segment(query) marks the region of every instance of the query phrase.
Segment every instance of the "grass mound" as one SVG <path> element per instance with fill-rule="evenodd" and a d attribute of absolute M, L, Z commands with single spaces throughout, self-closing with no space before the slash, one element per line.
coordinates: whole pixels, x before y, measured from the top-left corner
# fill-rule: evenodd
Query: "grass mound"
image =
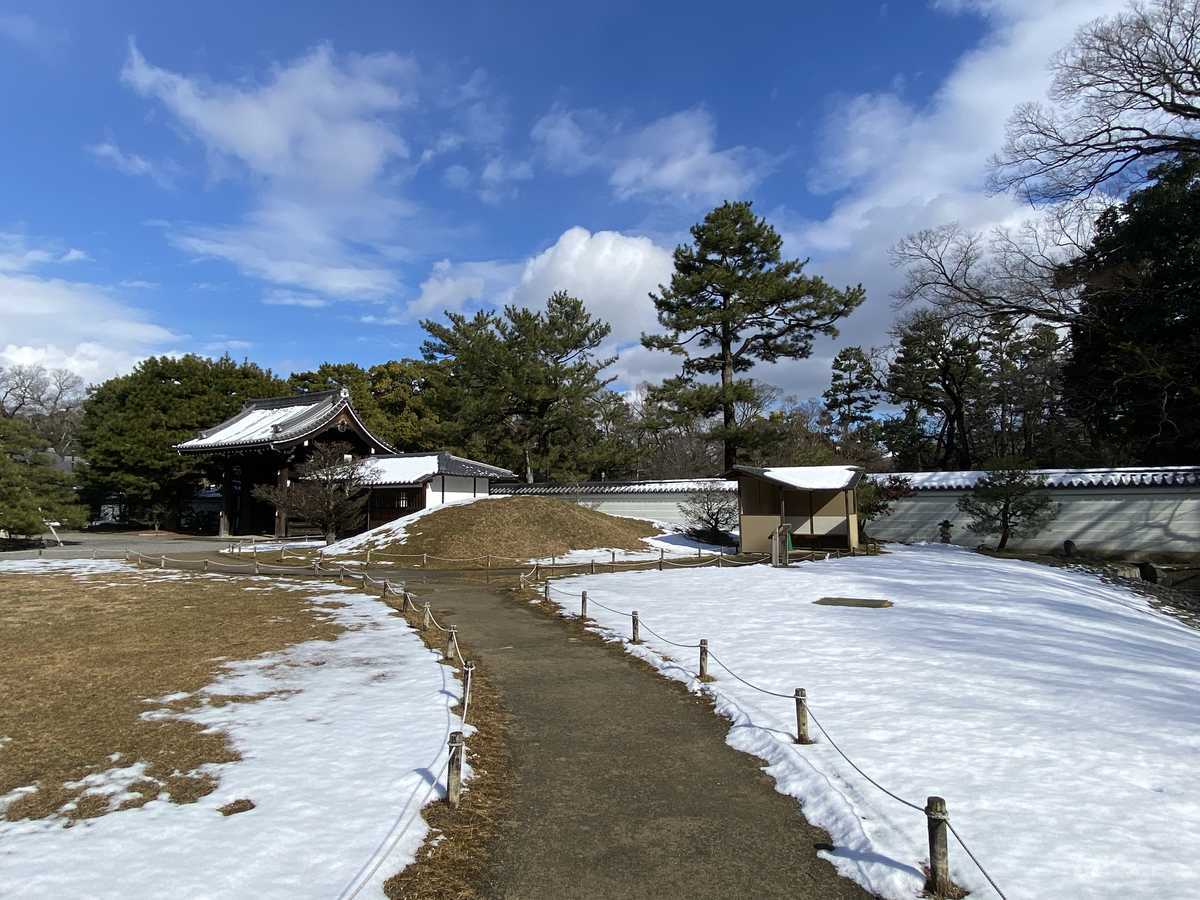
<path fill-rule="evenodd" d="M 489 500 L 438 509 L 412 522 L 402 542 L 371 543 L 374 550 L 398 553 L 425 553 L 437 557 L 462 558 L 486 555 L 524 559 L 561 555 L 568 551 L 598 548 L 645 549 L 646 545 L 641 539 L 659 534 L 660 530 L 650 522 L 608 515 L 562 499 L 517 496 Z"/>

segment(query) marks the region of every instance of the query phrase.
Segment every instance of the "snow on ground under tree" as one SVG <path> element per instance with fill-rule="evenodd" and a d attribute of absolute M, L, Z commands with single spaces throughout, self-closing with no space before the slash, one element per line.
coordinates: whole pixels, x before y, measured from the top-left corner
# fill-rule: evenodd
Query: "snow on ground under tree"
<path fill-rule="evenodd" d="M 992 558 L 954 547 L 891 547 L 886 555 L 800 564 L 784 570 L 760 567 L 639 572 L 560 579 L 551 584 L 562 591 L 589 590 L 589 614 L 609 636 L 629 637 L 629 619 L 598 607 L 640 611 L 644 646 L 626 648 L 695 688 L 696 651 L 669 646 L 652 633 L 685 645 L 706 638 L 715 657 L 752 683 L 789 696 L 797 686 L 807 688 L 813 713 L 850 757 L 879 783 L 921 807 L 930 794 L 947 798 L 951 821 L 1008 897 L 1193 898 L 1200 873 L 1200 633 L 1152 609 L 1140 595 L 1085 573 Z M 925 817 L 880 793 L 843 761 L 813 724 L 814 746 L 796 747 L 794 701 L 759 694 L 711 662 L 718 711 L 731 718 L 730 745 L 763 758 L 780 791 L 799 799 L 808 820 L 829 830 L 837 850 L 828 855 L 841 872 L 889 899 L 919 895 L 928 858 Z M 979 897 L 996 895 L 951 837 L 952 876 Z M 883 609 L 814 605 L 822 597 L 881 598 L 895 603 Z M 551 591 L 566 613 L 578 614 L 578 599 Z"/>
<path fill-rule="evenodd" d="M 447 732 L 462 727 L 451 709 L 461 698 L 461 683 L 405 623 L 375 597 L 340 587 L 263 578 L 245 579 L 248 591 L 267 585 L 311 593 L 314 602 L 335 604 L 327 612 L 347 629 L 333 641 L 305 641 L 280 652 L 227 664 L 225 674 L 205 689 L 204 694 L 239 695 L 281 692 L 253 702 L 209 705 L 179 715 L 226 732 L 243 759 L 209 767 L 220 783 L 214 792 L 193 803 L 177 805 L 163 799 L 66 826 L 60 819 L 0 821 L 0 879 L 5 897 L 116 897 L 164 895 L 187 897 L 337 897 L 358 875 L 368 883 L 359 896 L 382 896 L 382 881 L 412 861 L 427 832 L 419 807 L 444 794 Z M 130 566 L 110 561 L 0 561 L 0 587 L 5 573 L 70 572 L 101 577 L 107 572 L 138 572 Z M 117 791 L 136 774 L 124 769 L 97 774 L 96 789 Z M 225 817 L 217 809 L 238 798 L 253 798 L 255 809 Z M 154 579 L 223 578 L 152 570 L 137 574 Z M 368 880 L 364 867 L 383 856 L 384 861 Z M 0 797 L 0 809 L 16 797 Z"/>

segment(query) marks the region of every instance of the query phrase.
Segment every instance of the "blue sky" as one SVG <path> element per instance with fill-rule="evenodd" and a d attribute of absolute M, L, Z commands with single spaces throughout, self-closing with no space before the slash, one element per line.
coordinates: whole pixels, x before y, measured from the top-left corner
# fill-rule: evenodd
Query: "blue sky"
<path fill-rule="evenodd" d="M 888 247 L 910 230 L 956 219 L 973 228 L 1014 221 L 1024 213 L 1011 199 L 982 193 L 985 166 L 1014 104 L 1045 94 L 1047 58 L 1085 21 L 1119 3 L 953 0 L 939 3 L 681 4 L 490 4 L 0 3 L 0 113 L 5 123 L 0 186 L 0 364 L 39 362 L 73 368 L 92 381 L 123 371 L 148 353 L 185 352 L 247 356 L 284 374 L 329 360 L 369 364 L 419 351 L 421 318 L 510 302 L 537 306 L 555 288 L 572 290 L 611 323 L 622 385 L 672 374 L 675 360 L 637 347 L 637 335 L 654 324 L 647 292 L 670 276 L 669 252 L 706 210 L 725 199 L 748 199 L 784 233 L 789 255 L 813 258 L 810 269 L 840 284 L 864 282 L 871 298 L 810 360 L 771 367 L 756 374 L 803 398 L 824 389 L 831 355 L 845 343 L 880 343 L 893 316 Z"/>

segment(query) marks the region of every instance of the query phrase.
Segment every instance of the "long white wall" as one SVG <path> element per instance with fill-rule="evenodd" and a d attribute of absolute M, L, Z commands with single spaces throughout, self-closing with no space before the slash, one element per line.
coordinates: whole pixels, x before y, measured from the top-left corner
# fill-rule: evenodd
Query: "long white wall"
<path fill-rule="evenodd" d="M 1035 537 L 1011 539 L 1010 547 L 1035 551 L 1060 549 L 1064 540 L 1072 540 L 1082 552 L 1104 555 L 1139 556 L 1200 556 L 1200 493 L 1195 488 L 1113 489 L 1091 489 L 1073 488 L 1049 492 L 1058 509 L 1058 517 Z M 962 491 L 927 491 L 896 501 L 890 514 L 867 525 L 868 534 L 878 539 L 907 541 L 938 540 L 938 523 L 947 518 L 952 524 L 951 542 L 963 545 L 995 544 L 996 536 L 977 535 L 966 528 L 968 517 L 956 508 Z"/>
<path fill-rule="evenodd" d="M 682 493 L 672 494 L 632 494 L 622 495 L 616 494 L 576 495 L 569 498 L 605 513 L 612 515 L 659 521 L 681 526 L 685 524 L 683 516 L 679 510 L 679 504 L 690 495 Z"/>
<path fill-rule="evenodd" d="M 439 475 L 431 479 L 426 486 L 426 507 L 434 507 L 442 504 L 489 494 L 489 480 L 484 478 L 475 479 L 465 476 Z"/>

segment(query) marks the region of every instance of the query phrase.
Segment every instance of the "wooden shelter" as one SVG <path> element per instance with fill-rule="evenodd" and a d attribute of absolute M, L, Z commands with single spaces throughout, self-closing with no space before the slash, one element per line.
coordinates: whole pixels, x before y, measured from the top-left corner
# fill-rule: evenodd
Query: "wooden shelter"
<path fill-rule="evenodd" d="M 323 442 L 348 443 L 358 457 L 392 453 L 392 449 L 369 431 L 351 405 L 345 388 L 283 397 L 250 400 L 237 415 L 174 447 L 179 453 L 204 454 L 220 460 L 222 504 L 219 535 L 272 534 L 283 537 L 288 534 L 287 515 L 252 496 L 254 486 L 273 483 L 282 486 L 288 484 L 292 468 L 306 460 L 315 444 Z"/>
<path fill-rule="evenodd" d="M 854 466 L 768 467 L 734 466 L 724 477 L 738 480 L 740 530 L 740 548 L 742 552 L 770 552 L 772 535 L 778 532 L 788 534 L 792 548 L 855 549 L 859 544 L 856 488 L 863 475 L 862 469 Z"/>

